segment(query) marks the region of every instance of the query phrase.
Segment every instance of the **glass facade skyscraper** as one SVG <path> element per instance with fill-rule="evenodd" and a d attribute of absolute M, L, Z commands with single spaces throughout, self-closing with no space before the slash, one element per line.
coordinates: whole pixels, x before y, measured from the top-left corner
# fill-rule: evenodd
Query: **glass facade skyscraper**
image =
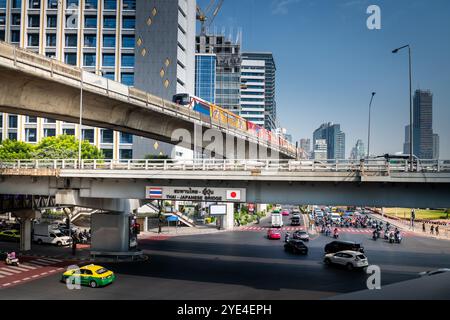
<path fill-rule="evenodd" d="M 264 127 L 269 130 L 274 130 L 276 127 L 277 114 L 276 97 L 276 66 L 274 58 L 272 53 L 247 52 L 242 54 L 243 61 L 244 60 L 264 61 L 264 67 L 265 65 L 264 74 L 265 75 L 264 82 L 264 88 L 265 122 Z"/>
<path fill-rule="evenodd" d="M 216 54 L 196 54 L 196 62 L 195 85 L 195 95 L 200 98 L 212 103 L 216 102 L 215 96 L 216 84 Z"/>
<path fill-rule="evenodd" d="M 329 160 L 340 160 L 345 159 L 345 133 L 341 131 L 339 124 L 327 123 L 323 124 L 314 132 L 313 136 L 314 146 L 317 140 L 324 139 L 327 143 L 327 156 Z"/>
<path fill-rule="evenodd" d="M 433 96 L 430 90 L 416 90 L 414 97 L 414 106 L 413 104 L 414 111 L 413 134 L 413 151 L 416 156 L 421 159 L 433 159 Z"/>

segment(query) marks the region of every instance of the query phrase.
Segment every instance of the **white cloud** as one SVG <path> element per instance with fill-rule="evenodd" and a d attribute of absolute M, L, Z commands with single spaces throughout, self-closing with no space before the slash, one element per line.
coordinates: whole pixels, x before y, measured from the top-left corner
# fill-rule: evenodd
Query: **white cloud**
<path fill-rule="evenodd" d="M 288 14 L 289 10 L 289 8 L 288 7 L 293 4 L 300 2 L 300 0 L 274 0 L 272 4 L 273 9 L 272 10 L 272 14 L 277 15 L 283 15 Z"/>

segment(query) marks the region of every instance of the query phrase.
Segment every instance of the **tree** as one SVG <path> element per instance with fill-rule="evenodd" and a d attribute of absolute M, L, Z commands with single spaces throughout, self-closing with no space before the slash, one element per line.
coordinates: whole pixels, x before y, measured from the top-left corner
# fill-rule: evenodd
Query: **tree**
<path fill-rule="evenodd" d="M 48 137 L 41 140 L 41 142 L 37 145 L 32 153 L 32 158 L 37 159 L 78 159 L 79 141 L 74 136 L 64 135 L 54 137 Z M 82 143 L 82 159 L 88 159 L 92 160 L 97 159 L 105 159 L 102 151 L 85 140 Z"/>
<path fill-rule="evenodd" d="M 0 160 L 19 160 L 32 159 L 33 146 L 24 142 L 12 140 L 6 140 L 1 143 L 0 148 Z"/>

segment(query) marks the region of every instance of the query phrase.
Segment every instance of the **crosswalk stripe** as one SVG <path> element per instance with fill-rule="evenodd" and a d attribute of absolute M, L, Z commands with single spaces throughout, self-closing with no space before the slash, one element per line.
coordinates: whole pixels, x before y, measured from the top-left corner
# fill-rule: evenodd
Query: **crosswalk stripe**
<path fill-rule="evenodd" d="M 47 266 L 51 264 L 48 262 L 43 262 L 34 260 L 31 264 L 34 265 L 43 266 Z"/>
<path fill-rule="evenodd" d="M 37 264 L 33 263 L 35 262 L 27 262 L 28 267 L 29 266 L 32 266 L 36 268 L 40 268 L 44 266 L 45 265 Z"/>
<path fill-rule="evenodd" d="M 19 271 L 29 271 L 28 269 L 20 267 L 14 266 L 9 266 L 10 270 L 11 268 Z"/>
<path fill-rule="evenodd" d="M 32 270 L 36 269 L 36 267 L 28 265 L 29 264 L 21 264 L 21 267 L 26 268 Z"/>
<path fill-rule="evenodd" d="M 4 278 L 5 276 L 4 275 L 0 275 L 0 278 Z"/>
<path fill-rule="evenodd" d="M 50 258 L 46 258 L 44 259 L 37 259 L 40 260 L 45 260 L 55 262 L 62 262 L 62 260 L 58 259 Z"/>
<path fill-rule="evenodd" d="M 12 272 L 17 274 L 22 272 L 21 271 L 15 270 L 9 267 L 5 267 L 1 270 L 4 270 L 8 272 Z"/>
<path fill-rule="evenodd" d="M 38 259 L 34 261 L 42 262 L 50 264 L 54 264 L 55 262 L 56 261 L 51 261 L 47 259 Z"/>
<path fill-rule="evenodd" d="M 12 273 L 11 273 L 4 271 L 0 270 L 0 274 L 10 276 L 14 274 Z"/>

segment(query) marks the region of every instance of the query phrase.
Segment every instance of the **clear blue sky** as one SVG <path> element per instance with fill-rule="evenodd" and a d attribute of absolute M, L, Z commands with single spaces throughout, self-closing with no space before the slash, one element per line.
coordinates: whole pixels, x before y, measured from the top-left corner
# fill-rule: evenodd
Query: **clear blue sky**
<path fill-rule="evenodd" d="M 407 50 L 396 55 L 391 53 L 392 49 L 410 43 L 413 49 L 413 88 L 430 89 L 434 95 L 434 129 L 441 137 L 441 158 L 450 158 L 450 0 L 444 0 L 272 0 L 225 0 L 222 10 L 215 22 L 217 29 L 226 28 L 227 32 L 241 28 L 243 33 L 243 51 L 270 51 L 274 53 L 277 65 L 277 98 L 279 119 L 282 125 L 288 129 L 295 139 L 306 137 L 312 138 L 312 132 L 323 122 L 339 123 L 346 134 L 347 156 L 357 139 L 367 140 L 368 106 L 372 90 L 377 92 L 373 113 L 373 137 L 372 150 L 377 154 L 402 151 L 404 136 L 404 126 L 409 122 L 408 77 Z M 380 5 L 382 16 L 382 30 L 369 31 L 366 26 L 367 7 L 372 4 Z M 200 5 L 210 0 L 197 0 Z"/>

